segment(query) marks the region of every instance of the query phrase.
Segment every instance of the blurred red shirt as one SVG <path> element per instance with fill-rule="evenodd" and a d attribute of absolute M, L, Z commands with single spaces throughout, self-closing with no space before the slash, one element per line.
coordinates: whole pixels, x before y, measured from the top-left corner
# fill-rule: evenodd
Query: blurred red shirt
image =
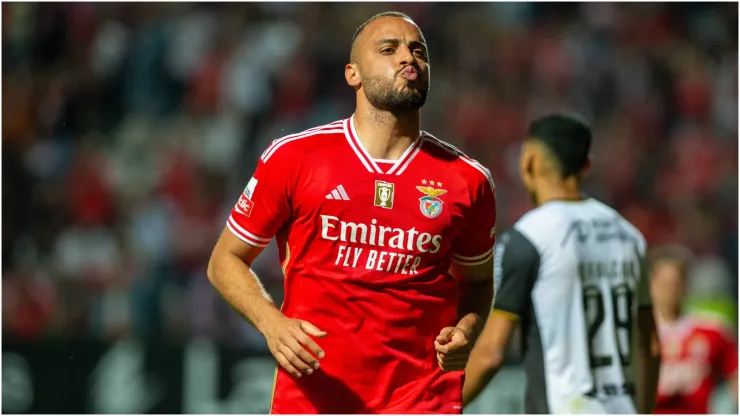
<path fill-rule="evenodd" d="M 655 414 L 708 414 L 708 405 L 711 394 L 721 380 L 736 377 L 738 368 L 737 345 L 730 328 L 726 328 L 722 323 L 712 319 L 687 316 L 672 324 L 658 322 L 658 326 L 662 349 L 662 362 Z"/>

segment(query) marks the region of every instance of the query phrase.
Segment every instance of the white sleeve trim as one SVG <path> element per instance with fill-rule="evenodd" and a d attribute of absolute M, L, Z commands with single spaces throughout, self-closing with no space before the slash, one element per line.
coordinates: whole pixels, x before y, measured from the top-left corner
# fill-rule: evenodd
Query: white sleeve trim
<path fill-rule="evenodd" d="M 231 216 L 227 222 L 227 226 L 231 232 L 241 240 L 248 244 L 258 247 L 265 247 L 269 244 L 270 240 L 265 238 L 259 237 L 249 232 L 237 224 Z"/>

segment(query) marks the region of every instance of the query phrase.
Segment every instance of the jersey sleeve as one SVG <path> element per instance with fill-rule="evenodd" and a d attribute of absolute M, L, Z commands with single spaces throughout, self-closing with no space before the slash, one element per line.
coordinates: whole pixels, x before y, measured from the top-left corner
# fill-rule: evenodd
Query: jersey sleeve
<path fill-rule="evenodd" d="M 650 293 L 650 278 L 647 264 L 646 255 L 647 246 L 645 240 L 641 238 L 638 242 L 639 275 L 636 287 L 636 294 L 639 308 L 648 308 L 652 306 L 652 301 Z"/>
<path fill-rule="evenodd" d="M 650 278 L 647 263 L 644 257 L 640 257 L 640 265 L 639 263 L 640 270 L 640 274 L 639 279 L 637 282 L 637 289 L 636 287 L 638 306 L 640 308 L 648 308 L 652 306 L 652 301 L 650 293 Z"/>
<path fill-rule="evenodd" d="M 462 231 L 455 241 L 453 247 L 452 261 L 463 266 L 473 266 L 485 263 L 493 257 L 493 248 L 496 237 L 496 202 L 493 182 L 488 171 L 481 167 L 485 175 L 480 175 L 480 181 L 476 184 L 472 193 L 470 210 L 466 218 L 466 222 Z"/>
<path fill-rule="evenodd" d="M 496 246 L 494 261 L 494 278 L 495 290 L 494 311 L 502 311 L 520 317 L 527 312 L 530 302 L 530 296 L 539 272 L 540 262 L 539 253 L 535 247 L 528 239 L 515 229 L 511 229 L 504 234 Z"/>
<path fill-rule="evenodd" d="M 728 334 L 722 334 L 721 338 L 722 340 L 721 354 L 719 354 L 720 360 L 718 364 L 720 373 L 726 380 L 736 375 L 738 370 L 738 357 L 737 342 Z"/>
<path fill-rule="evenodd" d="M 283 151 L 274 153 L 266 162 L 264 156 L 260 160 L 253 176 L 249 181 L 232 210 L 226 226 L 233 234 L 246 243 L 258 247 L 265 247 L 283 224 L 291 217 L 291 199 L 293 179 L 287 155 Z"/>

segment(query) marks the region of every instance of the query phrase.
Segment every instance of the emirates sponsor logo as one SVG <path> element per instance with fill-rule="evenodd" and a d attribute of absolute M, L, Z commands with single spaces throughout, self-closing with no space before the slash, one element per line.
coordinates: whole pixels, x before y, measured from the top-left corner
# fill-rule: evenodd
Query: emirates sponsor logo
<path fill-rule="evenodd" d="M 375 218 L 368 224 L 360 222 L 350 222 L 341 220 L 337 217 L 328 215 L 321 215 L 321 239 L 345 243 L 338 246 L 335 264 L 347 267 L 362 267 L 373 270 L 405 274 L 417 274 L 423 255 L 436 253 L 441 249 L 442 236 L 418 231 L 413 227 L 407 230 L 379 225 Z M 377 250 L 369 247 L 392 249 L 395 251 Z"/>

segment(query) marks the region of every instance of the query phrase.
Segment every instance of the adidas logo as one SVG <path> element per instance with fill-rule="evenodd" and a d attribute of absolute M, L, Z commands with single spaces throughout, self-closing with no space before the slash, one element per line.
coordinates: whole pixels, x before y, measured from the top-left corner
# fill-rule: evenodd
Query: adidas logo
<path fill-rule="evenodd" d="M 326 195 L 326 199 L 333 200 L 344 200 L 346 201 L 351 200 L 350 199 L 342 185 L 340 184 L 328 194 Z"/>

